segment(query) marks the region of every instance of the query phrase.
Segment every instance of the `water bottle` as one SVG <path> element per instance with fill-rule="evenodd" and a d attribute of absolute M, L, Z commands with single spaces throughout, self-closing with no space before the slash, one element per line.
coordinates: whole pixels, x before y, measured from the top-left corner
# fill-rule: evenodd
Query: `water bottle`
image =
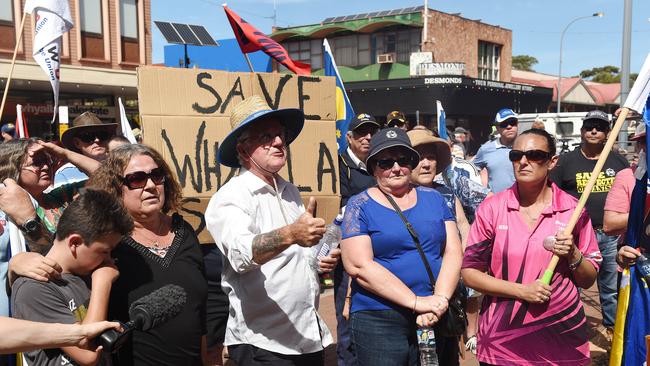
<path fill-rule="evenodd" d="M 326 231 L 318 244 L 312 247 L 313 255 L 312 268 L 317 271 L 319 267 L 318 263 L 321 258 L 328 255 L 332 249 L 338 248 L 342 234 L 341 226 L 343 217 L 339 214 L 332 223 L 327 226 Z"/>
<path fill-rule="evenodd" d="M 646 282 L 650 282 L 650 260 L 642 254 L 637 258 L 636 263 L 637 268 L 642 276 L 645 278 Z"/>
<path fill-rule="evenodd" d="M 418 345 L 420 360 L 420 366 L 438 366 L 439 364 L 438 357 L 436 351 L 436 341 L 434 331 L 432 327 L 422 327 L 417 330 Z"/>

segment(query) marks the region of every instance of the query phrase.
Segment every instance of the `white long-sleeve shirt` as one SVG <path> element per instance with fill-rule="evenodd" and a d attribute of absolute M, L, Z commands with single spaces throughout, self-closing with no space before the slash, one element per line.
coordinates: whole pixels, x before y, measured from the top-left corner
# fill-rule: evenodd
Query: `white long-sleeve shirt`
<path fill-rule="evenodd" d="M 224 256 L 224 266 L 222 274 L 222 286 L 230 301 L 230 308 L 224 345 L 249 344 L 270 351 L 283 354 L 303 354 L 321 351 L 332 342 L 331 334 L 317 312 L 319 286 L 316 273 L 310 268 L 311 249 L 294 244 L 261 266 L 253 261 L 252 242 L 255 236 L 280 228 L 296 221 L 305 210 L 297 188 L 281 178 L 277 179 L 278 195 L 275 189 L 249 171 L 242 169 L 240 175 L 233 178 L 212 197 L 205 213 L 207 227 Z"/>

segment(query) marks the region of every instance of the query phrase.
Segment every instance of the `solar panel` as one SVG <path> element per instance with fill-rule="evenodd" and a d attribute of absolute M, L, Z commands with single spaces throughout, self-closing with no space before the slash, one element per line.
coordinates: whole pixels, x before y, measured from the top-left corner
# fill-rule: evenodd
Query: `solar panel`
<path fill-rule="evenodd" d="M 194 34 L 187 24 L 171 23 L 176 30 L 182 39 L 184 44 L 198 45 L 202 45 L 198 38 Z"/>
<path fill-rule="evenodd" d="M 190 28 L 194 33 L 203 45 L 209 45 L 218 46 L 218 43 L 212 38 L 208 32 L 203 26 L 195 25 L 189 25 Z"/>
<path fill-rule="evenodd" d="M 161 32 L 168 43 L 180 44 L 184 43 L 182 39 L 178 34 L 171 24 L 167 22 L 153 21 Z"/>
<path fill-rule="evenodd" d="M 363 19 L 367 19 L 379 17 L 398 15 L 415 13 L 423 10 L 424 6 L 415 6 L 413 7 L 381 11 L 352 15 L 332 17 L 327 18 L 321 22 L 324 24 L 327 23 L 334 23 L 344 21 Z"/>
<path fill-rule="evenodd" d="M 333 22 L 331 21 L 335 18 L 333 17 L 328 17 L 330 18 L 326 18 L 325 21 L 324 19 L 322 23 L 328 23 Z"/>

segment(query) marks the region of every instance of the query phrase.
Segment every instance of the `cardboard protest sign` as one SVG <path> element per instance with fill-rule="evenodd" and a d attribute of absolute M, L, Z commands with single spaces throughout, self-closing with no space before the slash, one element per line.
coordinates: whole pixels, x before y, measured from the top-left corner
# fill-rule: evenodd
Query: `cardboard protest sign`
<path fill-rule="evenodd" d="M 139 67 L 138 72 L 138 90 L 144 142 L 161 153 L 178 179 L 183 191 L 184 202 L 182 212 L 185 219 L 193 225 L 202 243 L 213 242 L 212 238 L 206 229 L 203 214 L 211 196 L 232 177 L 237 174 L 237 170 L 218 164 L 216 156 L 220 142 L 231 130 L 229 118 L 234 105 L 254 94 L 260 95 L 273 108 L 302 108 L 307 118 L 303 130 L 298 138 L 289 146 L 289 158 L 286 166 L 280 173 L 283 177 L 297 186 L 306 201 L 312 195 L 318 200 L 317 215 L 330 222 L 338 212 L 339 206 L 338 158 L 335 131 L 335 82 L 333 77 L 318 77 L 271 73 L 230 73 L 224 71 L 151 67 Z"/>

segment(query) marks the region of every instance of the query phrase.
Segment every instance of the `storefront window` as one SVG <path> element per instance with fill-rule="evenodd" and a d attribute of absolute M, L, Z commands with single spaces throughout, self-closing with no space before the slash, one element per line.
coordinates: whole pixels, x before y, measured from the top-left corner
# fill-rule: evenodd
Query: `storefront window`
<path fill-rule="evenodd" d="M 120 0 L 120 29 L 122 37 L 134 39 L 138 39 L 138 32 L 137 9 L 137 0 Z"/>
<path fill-rule="evenodd" d="M 499 80 L 500 76 L 500 61 L 501 45 L 483 41 L 479 41 L 478 48 L 478 79 Z"/>
<path fill-rule="evenodd" d="M 376 54 L 387 54 L 394 53 L 396 58 L 395 62 L 404 63 L 409 63 L 410 59 L 410 54 L 413 52 L 418 52 L 420 48 L 421 30 L 418 28 L 401 28 L 403 29 L 390 30 L 374 33 L 376 50 Z"/>
<path fill-rule="evenodd" d="M 82 51 L 82 58 L 103 60 L 105 55 L 104 48 L 102 12 L 102 0 L 79 0 L 80 24 Z"/>

